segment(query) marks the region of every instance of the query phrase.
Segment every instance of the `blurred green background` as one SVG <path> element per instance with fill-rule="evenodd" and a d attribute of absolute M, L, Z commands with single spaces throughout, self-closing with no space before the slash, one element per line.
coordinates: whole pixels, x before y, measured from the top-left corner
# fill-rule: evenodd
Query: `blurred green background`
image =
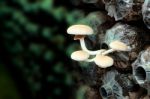
<path fill-rule="evenodd" d="M 70 99 L 81 99 L 80 97 L 74 96 L 79 93 L 75 91 L 77 90 L 76 79 L 78 73 L 74 72 L 76 67 L 72 65 L 72 60 L 70 59 L 70 55 L 75 49 L 79 49 L 79 45 L 78 42 L 73 42 L 72 36 L 66 34 L 66 29 L 71 25 L 76 23 L 80 19 L 84 18 L 85 14 L 81 9 L 75 6 L 81 1 L 75 0 L 16 0 L 0 0 L 0 23 L 1 21 L 0 30 L 0 74 L 0 99 L 55 99 L 59 98 Z"/>

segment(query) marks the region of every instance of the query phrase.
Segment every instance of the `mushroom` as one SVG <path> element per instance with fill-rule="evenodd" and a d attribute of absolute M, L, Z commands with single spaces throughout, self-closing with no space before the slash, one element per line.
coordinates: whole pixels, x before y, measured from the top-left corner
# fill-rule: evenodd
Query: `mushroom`
<path fill-rule="evenodd" d="M 101 54 L 104 55 L 105 55 L 115 51 L 128 51 L 129 50 L 128 46 L 124 43 L 117 40 L 112 42 L 109 44 L 109 45 L 111 49 L 108 50 Z"/>
<path fill-rule="evenodd" d="M 107 56 L 104 56 L 99 54 L 97 55 L 96 56 L 94 60 L 95 64 L 102 68 L 106 68 L 112 66 L 114 62 L 114 61 L 111 57 Z"/>
<path fill-rule="evenodd" d="M 80 50 L 78 51 L 76 51 L 71 54 L 71 59 L 78 61 L 84 61 L 88 59 L 89 58 L 89 54 L 87 52 Z"/>
<path fill-rule="evenodd" d="M 73 52 L 71 55 L 71 59 L 78 61 L 80 61 L 93 62 L 95 58 L 95 57 L 91 59 L 89 59 L 89 57 L 90 55 L 86 52 L 82 50 L 80 50 Z M 101 49 L 98 54 L 102 55 L 100 54 L 105 51 L 107 51 L 105 49 Z"/>
<path fill-rule="evenodd" d="M 95 54 L 102 52 L 99 50 L 95 51 L 91 51 L 87 49 L 85 43 L 84 38 L 86 35 L 90 35 L 93 34 L 93 30 L 90 26 L 84 25 L 73 25 L 71 26 L 67 29 L 67 33 L 73 35 L 75 35 L 74 40 L 80 40 L 81 47 L 83 51 L 85 51 L 91 55 L 97 55 Z"/>

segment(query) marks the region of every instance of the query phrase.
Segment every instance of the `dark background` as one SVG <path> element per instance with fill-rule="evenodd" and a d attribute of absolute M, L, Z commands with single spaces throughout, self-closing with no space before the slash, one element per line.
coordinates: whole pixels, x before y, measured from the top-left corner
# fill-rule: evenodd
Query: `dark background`
<path fill-rule="evenodd" d="M 82 6 L 82 4 L 79 5 L 80 1 L 74 0 L 75 1 L 63 0 L 1 0 L 0 3 L 0 64 L 0 99 L 55 99 L 59 98 L 68 99 L 74 99 L 76 96 L 77 85 L 76 84 L 76 79 L 78 72 L 72 64 L 72 60 L 70 59 L 70 55 L 75 49 L 79 48 L 78 42 L 73 42 L 72 36 L 66 34 L 66 30 L 71 24 L 75 24 L 78 20 L 84 17 L 84 15 L 88 13 L 92 9 L 86 9 L 86 5 Z M 81 9 L 85 9 L 84 13 Z"/>

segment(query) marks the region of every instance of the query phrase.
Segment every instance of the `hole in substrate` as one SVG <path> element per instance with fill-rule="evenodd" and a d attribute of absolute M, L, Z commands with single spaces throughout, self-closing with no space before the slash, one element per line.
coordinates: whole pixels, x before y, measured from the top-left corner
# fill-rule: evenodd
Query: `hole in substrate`
<path fill-rule="evenodd" d="M 135 74 L 136 78 L 139 83 L 144 83 L 144 82 L 146 79 L 146 71 L 143 69 L 145 68 L 139 67 L 135 69 Z"/>
<path fill-rule="evenodd" d="M 102 49 L 108 49 L 109 48 L 107 44 L 106 43 L 102 43 L 101 48 Z"/>
<path fill-rule="evenodd" d="M 108 94 L 105 88 L 103 87 L 101 87 L 100 90 L 101 96 L 106 98 L 107 96 L 108 98 Z"/>

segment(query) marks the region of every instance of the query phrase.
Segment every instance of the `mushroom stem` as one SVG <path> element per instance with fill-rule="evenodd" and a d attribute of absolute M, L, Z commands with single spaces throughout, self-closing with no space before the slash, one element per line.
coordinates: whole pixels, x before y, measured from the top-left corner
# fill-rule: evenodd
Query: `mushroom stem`
<path fill-rule="evenodd" d="M 111 53 L 115 51 L 114 49 L 110 49 L 106 51 L 101 54 L 104 55 Z"/>
<path fill-rule="evenodd" d="M 85 60 L 87 62 L 93 62 L 95 58 L 94 56 L 94 58 Z"/>
<path fill-rule="evenodd" d="M 90 55 L 94 55 L 98 54 L 102 52 L 102 50 L 92 51 L 88 50 L 86 47 L 84 38 L 82 38 L 80 39 L 80 43 L 82 50 L 83 50 L 90 54 Z"/>

